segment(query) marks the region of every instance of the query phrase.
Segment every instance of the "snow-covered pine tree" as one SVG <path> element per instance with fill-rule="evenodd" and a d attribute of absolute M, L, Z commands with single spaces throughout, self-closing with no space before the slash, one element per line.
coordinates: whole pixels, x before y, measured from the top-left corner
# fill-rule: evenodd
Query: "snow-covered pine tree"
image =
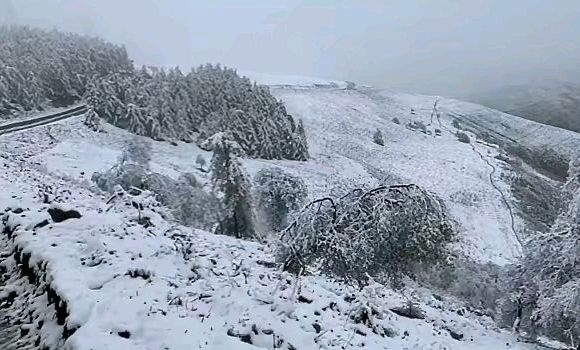
<path fill-rule="evenodd" d="M 232 138 L 228 133 L 221 132 L 214 135 L 207 140 L 205 147 L 212 150 L 214 154 L 211 161 L 210 171 L 211 171 L 214 187 L 223 193 L 223 198 L 225 210 L 216 229 L 216 233 L 230 235 L 239 238 L 251 238 L 256 236 L 254 221 L 254 216 L 251 205 L 252 201 L 251 196 L 251 184 L 248 177 L 243 168 L 239 158 L 244 153 L 241 148 Z"/>

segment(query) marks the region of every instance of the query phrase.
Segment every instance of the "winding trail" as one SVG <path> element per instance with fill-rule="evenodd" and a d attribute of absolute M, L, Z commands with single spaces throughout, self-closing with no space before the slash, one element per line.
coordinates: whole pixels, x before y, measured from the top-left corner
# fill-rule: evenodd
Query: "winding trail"
<path fill-rule="evenodd" d="M 473 143 L 470 144 L 474 152 L 478 154 L 481 159 L 491 168 L 491 172 L 489 174 L 489 179 L 491 184 L 501 196 L 503 202 L 508 209 L 511 221 L 511 228 L 514 236 L 518 242 L 521 248 L 523 247 L 523 243 L 521 238 L 519 236 L 515 227 L 515 219 L 514 215 L 513 210 L 506 197 L 504 193 L 495 182 L 493 177 L 497 170 L 495 166 L 477 149 Z"/>
<path fill-rule="evenodd" d="M 491 172 L 488 174 L 490 183 L 495 190 L 499 193 L 503 203 L 507 207 L 510 218 L 510 224 L 513 235 L 516 239 L 520 247 L 519 252 L 520 253 L 523 246 L 523 242 L 517 231 L 515 227 L 515 218 L 513 210 L 506 197 L 504 193 L 494 180 L 494 176 L 497 171 L 496 167 L 475 147 L 474 143 L 470 142 L 469 144 L 474 152 L 491 168 Z M 454 136 L 456 134 L 445 125 L 441 127 Z M 449 115 L 453 115 L 457 116 L 458 114 L 450 111 Z M 505 237 L 509 240 L 509 237 Z"/>

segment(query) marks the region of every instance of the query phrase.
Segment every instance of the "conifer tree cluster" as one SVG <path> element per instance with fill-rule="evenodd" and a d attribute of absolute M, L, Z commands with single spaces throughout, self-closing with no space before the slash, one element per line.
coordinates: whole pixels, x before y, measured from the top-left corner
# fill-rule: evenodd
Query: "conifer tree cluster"
<path fill-rule="evenodd" d="M 248 156 L 269 159 L 307 160 L 308 153 L 304 128 L 301 122 L 296 122 L 286 111 L 285 106 L 271 94 L 268 88 L 253 83 L 247 78 L 238 76 L 235 70 L 215 65 L 203 65 L 185 75 L 178 68 L 166 70 L 153 68 L 135 69 L 124 47 L 111 44 L 99 39 L 55 31 L 48 31 L 22 26 L 2 26 L 0 30 L 0 118 L 7 118 L 25 111 L 37 111 L 53 106 L 57 107 L 66 106 L 84 98 L 88 107 L 87 124 L 98 130 L 101 119 L 137 134 L 161 140 L 203 141 L 218 132 L 228 132 Z"/>
<path fill-rule="evenodd" d="M 127 55 L 125 48 L 111 44 L 99 39 L 55 31 L 48 31 L 22 26 L 0 26 L 0 118 L 8 118 L 23 111 L 36 111 L 52 106 L 59 107 L 68 105 L 81 99 L 85 93 L 88 82 L 97 77 L 116 72 L 132 69 L 132 64 Z"/>
<path fill-rule="evenodd" d="M 96 81 L 89 87 L 86 97 L 89 108 L 95 111 L 96 115 L 113 124 L 137 134 L 160 140 L 174 139 L 186 141 L 198 140 L 202 142 L 216 133 L 227 132 L 240 146 L 248 156 L 267 159 L 281 159 L 304 160 L 308 159 L 308 153 L 304 129 L 301 122 L 296 123 L 286 110 L 283 104 L 272 96 L 268 88 L 256 85 L 247 78 L 238 76 L 235 70 L 215 65 L 206 64 L 184 75 L 178 68 L 167 70 L 143 67 L 142 69 L 112 74 Z"/>

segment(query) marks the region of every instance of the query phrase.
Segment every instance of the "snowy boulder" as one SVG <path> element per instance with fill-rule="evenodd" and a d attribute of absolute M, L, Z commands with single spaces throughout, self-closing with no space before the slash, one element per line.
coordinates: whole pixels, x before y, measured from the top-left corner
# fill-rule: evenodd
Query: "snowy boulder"
<path fill-rule="evenodd" d="M 74 210 L 68 210 L 58 207 L 54 206 L 48 209 L 49 216 L 50 215 L 53 222 L 58 223 L 74 218 L 77 219 L 81 218 L 81 214 L 78 211 Z"/>
<path fill-rule="evenodd" d="M 391 308 L 390 310 L 394 313 L 400 316 L 413 319 L 425 319 L 426 316 L 423 310 L 419 308 L 420 307 L 415 304 L 411 303 L 406 304 L 408 305 L 397 307 Z"/>
<path fill-rule="evenodd" d="M 448 328 L 445 329 L 449 332 L 449 333 L 452 338 L 459 341 L 463 339 L 464 337 L 465 336 L 461 333 L 457 332 L 452 329 Z"/>

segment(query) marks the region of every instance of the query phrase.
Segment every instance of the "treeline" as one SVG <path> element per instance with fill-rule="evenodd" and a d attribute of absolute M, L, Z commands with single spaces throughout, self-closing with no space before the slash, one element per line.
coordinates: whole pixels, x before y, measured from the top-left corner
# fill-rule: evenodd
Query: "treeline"
<path fill-rule="evenodd" d="M 47 107 L 54 106 L 58 107 L 68 105 L 82 98 L 86 91 L 87 83 L 96 76 L 104 76 L 113 72 L 131 70 L 133 66 L 124 47 L 111 44 L 99 39 L 55 31 L 48 31 L 22 26 L 0 26 L 0 118 L 8 118 L 23 111 L 42 110 Z"/>
<path fill-rule="evenodd" d="M 233 140 L 238 143 L 246 155 L 259 158 L 276 159 L 307 160 L 308 153 L 304 129 L 301 122 L 297 122 L 287 113 L 283 104 L 272 96 L 268 88 L 254 84 L 247 78 L 238 76 L 235 70 L 220 66 L 207 64 L 199 67 L 184 75 L 178 68 L 166 70 L 161 69 L 147 68 L 112 74 L 97 80 L 89 87 L 86 97 L 91 113 L 119 127 L 127 129 L 131 132 L 158 140 L 173 139 L 186 141 L 203 140 L 219 132 L 227 132 Z"/>
<path fill-rule="evenodd" d="M 42 110 L 51 106 L 59 107 L 69 105 L 84 98 L 89 108 L 88 122 L 94 126 L 101 119 L 137 134 L 160 140 L 202 141 L 219 132 L 225 132 L 240 145 L 246 156 L 270 159 L 307 160 L 308 154 L 305 133 L 301 122 L 297 122 L 287 113 L 283 104 L 272 96 L 268 88 L 256 85 L 246 78 L 239 77 L 235 70 L 215 65 L 204 65 L 184 75 L 179 69 L 166 70 L 151 68 L 135 69 L 124 47 L 111 44 L 99 39 L 72 34 L 20 26 L 2 26 L 0 30 L 0 118 L 9 118 L 24 111 Z"/>

